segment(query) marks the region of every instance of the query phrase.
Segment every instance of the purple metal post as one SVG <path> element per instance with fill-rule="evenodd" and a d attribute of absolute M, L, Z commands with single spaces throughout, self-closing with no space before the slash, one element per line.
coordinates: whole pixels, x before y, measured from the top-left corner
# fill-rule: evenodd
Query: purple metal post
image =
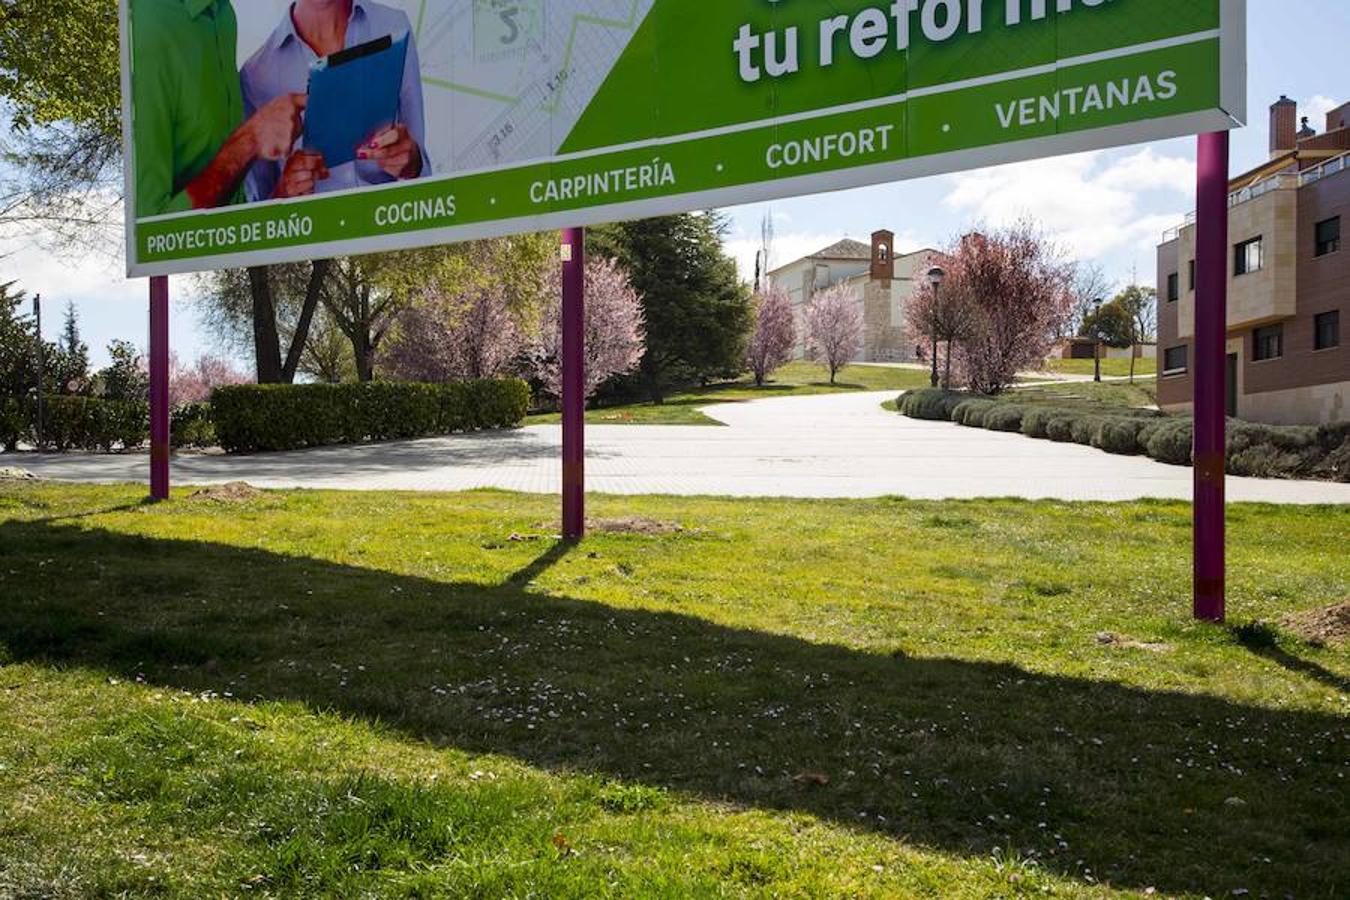
<path fill-rule="evenodd" d="M 1197 290 L 1194 319 L 1194 534 L 1194 616 L 1201 621 L 1223 622 L 1225 618 L 1225 510 L 1227 345 L 1229 133 L 1223 132 L 1199 135 L 1196 247 Z"/>
<path fill-rule="evenodd" d="M 157 501 L 168 500 L 170 491 L 170 420 L 169 397 L 169 297 L 168 277 L 161 276 L 150 278 L 149 343 L 150 408 L 150 465 L 151 499 Z"/>
<path fill-rule="evenodd" d="M 581 228 L 570 228 L 562 232 L 562 435 L 563 445 L 562 504 L 563 538 L 569 541 L 578 541 L 585 537 L 585 303 L 585 231 Z"/>

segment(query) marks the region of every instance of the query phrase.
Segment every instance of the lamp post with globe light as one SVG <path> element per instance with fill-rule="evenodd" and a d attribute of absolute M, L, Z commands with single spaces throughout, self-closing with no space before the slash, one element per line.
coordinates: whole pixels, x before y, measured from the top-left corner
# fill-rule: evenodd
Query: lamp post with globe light
<path fill-rule="evenodd" d="M 1094 341 L 1094 381 L 1100 383 L 1102 379 L 1101 370 L 1101 357 L 1102 335 L 1100 316 L 1103 302 L 1102 298 L 1097 298 L 1093 300 L 1095 313 L 1093 333 Z"/>
<path fill-rule="evenodd" d="M 940 267 L 933 267 L 928 271 L 927 276 L 933 291 L 933 304 L 930 317 L 931 357 L 931 386 L 936 389 L 939 384 L 938 364 L 937 360 L 938 338 L 938 309 L 939 293 L 946 276 L 945 270 Z"/>

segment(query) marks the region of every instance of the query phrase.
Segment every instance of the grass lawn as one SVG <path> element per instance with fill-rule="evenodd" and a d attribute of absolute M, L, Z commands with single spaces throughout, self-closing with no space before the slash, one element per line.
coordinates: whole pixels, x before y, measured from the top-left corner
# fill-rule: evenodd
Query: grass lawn
<path fill-rule="evenodd" d="M 1058 374 L 1075 375 L 1094 375 L 1094 360 L 1070 360 L 1056 359 L 1048 361 L 1047 370 Z M 1130 360 L 1102 359 L 1102 374 L 1106 377 L 1125 377 L 1130 375 Z M 1135 360 L 1135 376 L 1154 376 L 1157 371 L 1157 362 L 1156 355 L 1150 354 Z"/>
<path fill-rule="evenodd" d="M 777 371 L 765 386 L 756 386 L 750 377 L 671 395 L 662 405 L 639 403 L 588 410 L 587 424 L 696 425 L 717 425 L 721 423 L 697 411 L 704 406 L 767 398 L 865 391 L 900 391 L 929 386 L 929 375 L 922 370 L 871 365 L 851 365 L 838 372 L 836 385 L 829 384 L 828 369 L 815 363 L 799 361 L 788 364 Z M 525 424 L 556 424 L 560 422 L 559 414 L 531 416 Z"/>
<path fill-rule="evenodd" d="M 1044 383 L 1015 388 L 1002 395 L 1002 399 L 1022 404 L 1042 402 L 1059 406 L 1072 406 L 1081 405 L 1115 407 L 1155 407 L 1157 403 L 1157 388 L 1154 380 L 1146 379 L 1132 385 L 1127 382 L 1080 382 Z"/>
<path fill-rule="evenodd" d="M 595 497 L 592 514 L 681 523 L 680 533 L 604 534 L 571 549 L 553 540 L 554 499 L 489 492 L 455 495 L 271 493 L 232 507 L 185 500 L 144 507 L 139 487 L 63 487 L 0 485 L 0 896 L 837 897 L 1186 896 L 1344 898 L 1350 857 L 1350 650 L 1312 647 L 1283 629 L 1235 631 L 1188 620 L 1188 507 L 1178 504 L 835 502 Z M 1350 508 L 1233 507 L 1231 611 L 1244 622 L 1324 606 L 1350 595 Z"/>

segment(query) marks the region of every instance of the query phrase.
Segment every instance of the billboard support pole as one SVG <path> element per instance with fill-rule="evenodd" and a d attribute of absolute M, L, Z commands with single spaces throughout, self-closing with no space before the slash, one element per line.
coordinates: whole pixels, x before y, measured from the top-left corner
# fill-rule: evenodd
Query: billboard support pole
<path fill-rule="evenodd" d="M 169 500 L 170 485 L 169 345 L 169 289 L 167 276 L 150 278 L 149 341 L 150 414 L 150 496 L 153 501 Z"/>
<path fill-rule="evenodd" d="M 585 229 L 569 228 L 562 232 L 562 339 L 561 354 L 562 376 L 562 519 L 564 540 L 571 542 L 580 541 L 585 535 Z"/>
<path fill-rule="evenodd" d="M 1197 290 L 1195 311 L 1194 412 L 1194 508 L 1193 512 L 1194 616 L 1199 620 L 1220 623 L 1225 620 L 1225 511 L 1227 350 L 1229 136 L 1227 132 L 1201 134 L 1198 139 L 1197 239 L 1196 243 Z"/>

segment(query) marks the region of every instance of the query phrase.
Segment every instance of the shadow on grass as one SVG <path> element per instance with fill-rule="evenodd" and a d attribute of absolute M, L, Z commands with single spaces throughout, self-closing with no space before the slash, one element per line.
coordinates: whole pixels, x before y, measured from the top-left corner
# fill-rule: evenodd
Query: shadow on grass
<path fill-rule="evenodd" d="M 1254 654 L 1268 660 L 1289 671 L 1316 681 L 1340 693 L 1350 694 L 1350 680 L 1341 676 L 1310 660 L 1304 659 L 1285 650 L 1279 646 L 1279 634 L 1271 627 L 1263 623 L 1252 623 L 1230 627 L 1236 641 Z"/>
<path fill-rule="evenodd" d="M 1017 854 L 1064 875 L 1169 893 L 1249 890 L 1252 895 L 1342 896 L 1350 821 L 1343 794 L 1347 751 L 1346 721 L 1334 715 L 1257 708 L 1203 695 L 1149 692 L 1106 682 L 1050 676 L 999 664 L 880 655 L 763 632 L 733 629 L 686 615 L 628 610 L 535 592 L 529 583 L 550 567 L 566 564 L 568 548 L 555 546 L 501 585 L 442 582 L 215 544 L 157 540 L 41 523 L 0 524 L 0 566 L 43 573 L 0 601 L 0 640 L 13 660 L 90 667 L 190 691 L 229 691 L 242 699 L 288 699 L 382 724 L 440 745 L 512 756 L 541 768 L 628 780 L 751 808 L 797 811 L 957 855 Z M 47 558 L 67 565 L 40 570 Z"/>

